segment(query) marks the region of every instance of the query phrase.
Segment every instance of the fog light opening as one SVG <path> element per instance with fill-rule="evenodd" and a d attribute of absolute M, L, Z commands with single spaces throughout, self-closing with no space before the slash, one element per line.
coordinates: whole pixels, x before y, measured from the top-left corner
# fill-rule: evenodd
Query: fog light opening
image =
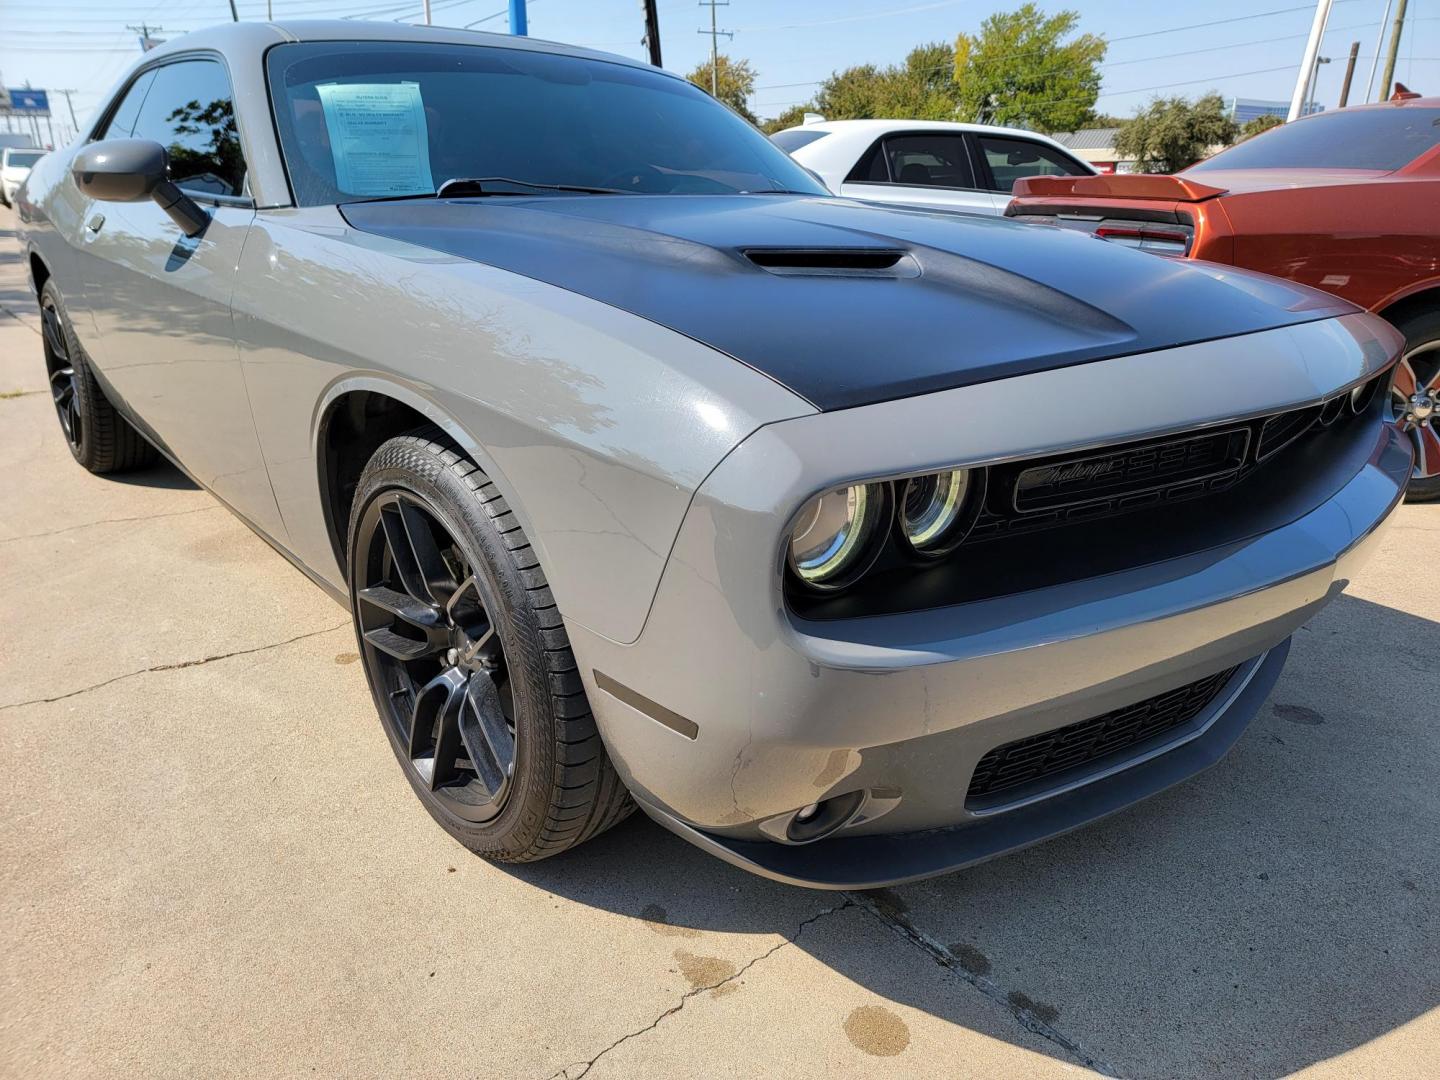
<path fill-rule="evenodd" d="M 864 790 L 851 792 L 808 805 L 797 811 L 791 820 L 785 834 L 788 841 L 797 844 L 814 842 L 828 836 L 848 824 L 864 802 Z"/>

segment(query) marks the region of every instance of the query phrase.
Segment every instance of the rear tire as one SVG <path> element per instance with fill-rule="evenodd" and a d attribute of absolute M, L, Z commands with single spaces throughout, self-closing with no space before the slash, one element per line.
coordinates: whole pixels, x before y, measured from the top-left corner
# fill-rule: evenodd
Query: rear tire
<path fill-rule="evenodd" d="M 157 460 L 157 452 L 118 412 L 105 396 L 64 312 L 59 292 L 52 278 L 43 285 L 40 295 L 44 354 L 52 397 L 68 445 L 77 462 L 92 473 L 103 474 L 127 471 L 150 465 Z"/>
<path fill-rule="evenodd" d="M 559 854 L 623 820 L 635 808 L 601 741 L 563 623 L 535 554 L 504 499 L 483 472 L 433 430 L 391 439 L 376 451 L 358 481 L 349 527 L 349 587 L 361 656 L 384 729 L 415 792 L 435 820 L 467 848 L 495 861 L 527 862 Z"/>
<path fill-rule="evenodd" d="M 1405 353 L 1392 382 L 1391 398 L 1398 424 L 1411 438 L 1416 457 L 1415 469 L 1407 487 L 1407 501 L 1417 503 L 1440 500 L 1440 310 L 1428 310 L 1417 313 L 1395 324 L 1406 338 Z M 1416 394 L 1429 402 L 1429 412 L 1422 416 L 1415 414 L 1413 402 Z"/>

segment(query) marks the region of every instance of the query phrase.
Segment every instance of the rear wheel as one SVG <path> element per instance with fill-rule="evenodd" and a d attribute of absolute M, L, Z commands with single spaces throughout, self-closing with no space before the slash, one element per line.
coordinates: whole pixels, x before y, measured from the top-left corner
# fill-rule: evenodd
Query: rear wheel
<path fill-rule="evenodd" d="M 72 455 L 85 469 L 98 474 L 125 471 L 154 463 L 156 451 L 114 408 L 100 387 L 65 315 L 57 288 L 52 279 L 45 282 L 40 295 L 43 347 L 49 385 L 59 421 Z"/>
<path fill-rule="evenodd" d="M 481 855 L 503 861 L 530 861 L 562 852 L 621 820 L 634 808 L 600 740 L 559 613 L 537 560 L 506 503 L 483 472 L 431 432 L 392 439 L 379 448 L 363 472 L 356 494 L 349 529 L 350 591 L 362 659 L 382 723 L 410 783 L 432 816 L 455 838 Z"/>
<path fill-rule="evenodd" d="M 1406 338 L 1406 352 L 1396 368 L 1391 389 L 1392 403 L 1398 426 L 1413 441 L 1415 461 L 1411 479 L 1407 488 L 1407 500 L 1413 502 L 1426 502 L 1440 499 L 1440 311 L 1428 311 L 1396 324 Z"/>

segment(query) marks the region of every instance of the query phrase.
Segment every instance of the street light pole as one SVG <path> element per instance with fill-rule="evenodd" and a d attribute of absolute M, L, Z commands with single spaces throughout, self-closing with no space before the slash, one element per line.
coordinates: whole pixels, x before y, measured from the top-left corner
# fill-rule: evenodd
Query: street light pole
<path fill-rule="evenodd" d="M 510 31 L 513 35 L 522 36 L 528 36 L 528 28 L 526 8 L 526 0 L 509 0 L 509 23 Z"/>
<path fill-rule="evenodd" d="M 1298 72 L 1287 118 L 1287 122 L 1293 121 L 1301 115 L 1308 93 L 1312 73 L 1315 68 L 1320 46 L 1333 2 L 1333 0 L 1317 0 L 1316 9 L 1303 58 Z"/>

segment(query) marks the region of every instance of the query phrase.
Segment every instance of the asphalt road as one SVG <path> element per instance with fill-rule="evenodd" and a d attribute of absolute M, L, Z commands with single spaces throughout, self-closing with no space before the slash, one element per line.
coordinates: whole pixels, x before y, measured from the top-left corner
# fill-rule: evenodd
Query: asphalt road
<path fill-rule="evenodd" d="M 45 392 L 37 321 L 7 211 L 0 211 L 0 958 L 0 1074 L 17 1077 L 134 1075 L 599 1077 L 1124 1075 L 1138 1077 L 1437 1076 L 1440 1059 L 1440 507 L 1405 507 L 1349 593 L 1301 631 L 1272 701 L 1229 757 L 1207 774 L 1102 824 L 966 872 L 880 894 L 830 895 L 770 884 L 701 854 L 639 817 L 570 855 L 525 868 L 491 866 L 452 843 L 410 795 L 372 711 L 346 614 L 202 491 L 168 467 L 113 480 L 89 476 L 70 460 Z"/>

